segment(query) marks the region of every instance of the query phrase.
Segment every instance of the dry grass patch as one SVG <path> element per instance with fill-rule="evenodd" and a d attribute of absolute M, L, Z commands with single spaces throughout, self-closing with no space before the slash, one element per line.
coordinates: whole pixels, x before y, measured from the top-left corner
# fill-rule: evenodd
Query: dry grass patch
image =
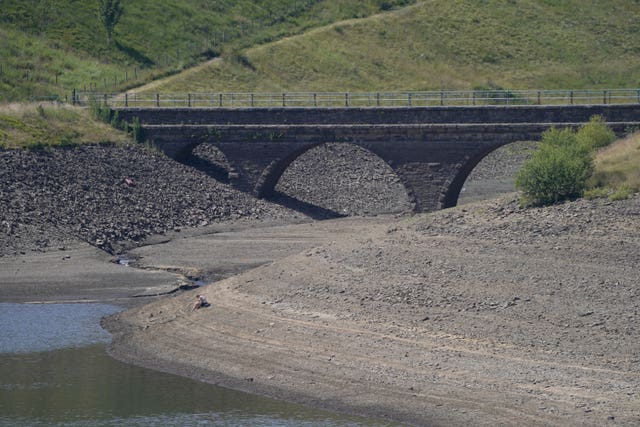
<path fill-rule="evenodd" d="M 629 136 L 614 143 L 598 152 L 595 161 L 595 170 L 590 182 L 590 186 L 603 192 L 602 189 L 611 196 L 617 193 L 622 194 L 640 191 L 640 131 Z"/>
<path fill-rule="evenodd" d="M 128 135 L 92 118 L 87 109 L 52 103 L 17 104 L 0 104 L 0 147 L 9 149 L 72 146 L 83 144 L 118 143 L 128 142 L 132 139 Z"/>

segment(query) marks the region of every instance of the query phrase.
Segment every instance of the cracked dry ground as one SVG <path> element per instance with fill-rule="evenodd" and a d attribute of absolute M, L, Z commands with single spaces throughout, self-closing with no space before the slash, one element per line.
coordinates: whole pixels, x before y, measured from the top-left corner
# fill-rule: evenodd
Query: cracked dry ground
<path fill-rule="evenodd" d="M 107 322 L 116 335 L 112 351 L 120 358 L 236 388 L 336 410 L 368 414 L 417 425 L 640 425 L 640 334 L 637 327 L 640 307 L 640 196 L 629 200 L 617 202 L 583 200 L 541 209 L 521 210 L 509 197 L 433 213 L 402 218 L 371 226 L 367 232 L 347 233 L 333 241 L 211 285 L 203 290 L 213 307 L 190 312 L 191 292 L 117 315 Z"/>

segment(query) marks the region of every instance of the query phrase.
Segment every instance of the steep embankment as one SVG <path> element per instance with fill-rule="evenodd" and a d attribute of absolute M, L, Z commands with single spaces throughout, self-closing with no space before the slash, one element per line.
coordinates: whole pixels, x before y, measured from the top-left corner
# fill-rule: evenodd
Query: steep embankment
<path fill-rule="evenodd" d="M 343 21 L 293 37 L 247 49 L 238 57 L 200 68 L 198 72 L 174 76 L 152 89 L 158 92 L 279 91 L 369 91 L 490 88 L 524 89 L 637 87 L 640 83 L 640 40 L 635 36 L 640 30 L 640 9 L 634 0 L 540 2 L 535 0 L 501 1 L 429 0 L 395 11 L 363 19 Z"/>

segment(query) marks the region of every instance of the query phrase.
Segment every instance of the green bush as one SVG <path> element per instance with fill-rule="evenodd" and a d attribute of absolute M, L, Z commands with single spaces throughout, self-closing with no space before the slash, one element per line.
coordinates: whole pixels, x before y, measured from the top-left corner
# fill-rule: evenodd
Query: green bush
<path fill-rule="evenodd" d="M 523 191 L 524 195 L 521 201 L 523 205 L 529 205 L 538 206 L 551 204 L 561 201 L 580 197 L 586 188 L 586 182 L 593 170 L 593 159 L 591 150 L 584 144 L 579 143 L 576 132 L 571 129 L 564 129 L 560 130 L 553 128 L 544 133 L 539 148 L 529 160 L 516 175 L 515 182 L 516 188 Z"/>
<path fill-rule="evenodd" d="M 609 145 L 616 140 L 616 135 L 611 129 L 607 127 L 605 120 L 601 115 L 595 115 L 591 117 L 589 122 L 581 126 L 578 130 L 576 136 L 578 142 L 592 150 L 598 149 Z"/>

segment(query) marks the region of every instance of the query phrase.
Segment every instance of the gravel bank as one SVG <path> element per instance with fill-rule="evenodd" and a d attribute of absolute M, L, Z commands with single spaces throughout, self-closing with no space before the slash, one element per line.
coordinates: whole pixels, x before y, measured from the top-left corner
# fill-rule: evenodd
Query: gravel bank
<path fill-rule="evenodd" d="M 112 354 L 124 360 L 236 388 L 330 409 L 385 417 L 415 425 L 634 426 L 640 424 L 640 358 L 640 332 L 636 326 L 640 319 L 640 272 L 640 196 L 622 202 L 580 201 L 541 209 L 521 210 L 512 198 L 472 204 L 452 209 L 345 230 L 331 241 L 198 290 L 212 302 L 211 310 L 189 311 L 192 294 L 185 294 L 119 314 L 106 323 L 116 335 Z M 289 232 L 299 236 L 302 230 L 296 227 Z"/>
<path fill-rule="evenodd" d="M 221 221 L 244 219 L 254 220 L 271 219 L 293 220 L 301 215 L 283 207 L 257 199 L 223 184 L 195 169 L 181 164 L 142 146 L 83 146 L 71 149 L 24 151 L 20 150 L 0 151 L 0 255 L 45 250 L 64 246 L 67 239 L 76 238 L 114 254 L 137 244 L 149 236 L 184 227 L 198 227 Z"/>

